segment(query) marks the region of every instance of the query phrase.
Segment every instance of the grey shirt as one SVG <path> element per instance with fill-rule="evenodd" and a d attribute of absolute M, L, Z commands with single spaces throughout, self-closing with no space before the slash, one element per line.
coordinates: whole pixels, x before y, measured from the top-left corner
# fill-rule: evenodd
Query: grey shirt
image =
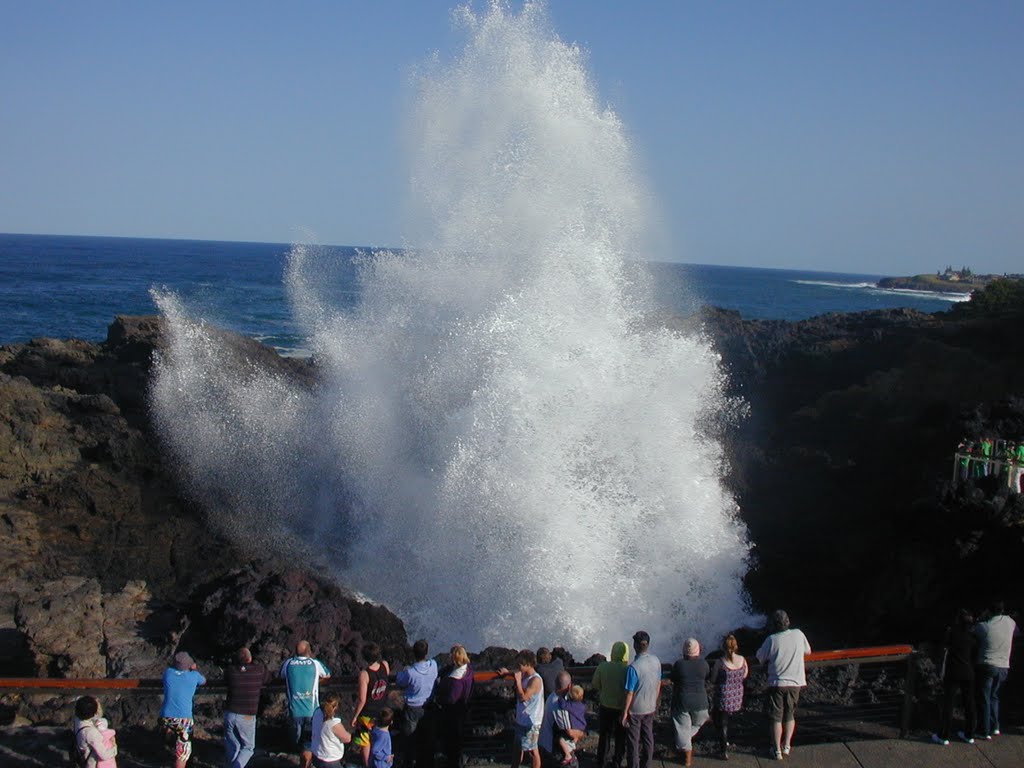
<path fill-rule="evenodd" d="M 656 711 L 662 675 L 661 661 L 654 655 L 648 652 L 638 655 L 628 669 L 625 686 L 627 691 L 632 691 L 634 695 L 629 714 L 640 716 L 654 713 Z"/>
<path fill-rule="evenodd" d="M 997 615 L 986 621 L 978 624 L 976 629 L 979 641 L 978 659 L 980 663 L 1003 669 L 1009 669 L 1013 637 L 1017 629 L 1016 625 L 1013 619 L 1005 615 Z"/>

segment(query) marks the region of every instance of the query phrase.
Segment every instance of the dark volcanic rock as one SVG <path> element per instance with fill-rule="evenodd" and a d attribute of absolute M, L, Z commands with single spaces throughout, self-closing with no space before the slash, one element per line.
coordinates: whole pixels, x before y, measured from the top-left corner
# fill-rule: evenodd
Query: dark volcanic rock
<path fill-rule="evenodd" d="M 219 578 L 194 593 L 193 620 L 181 643 L 182 647 L 203 658 L 224 658 L 243 645 L 249 646 L 257 658 L 277 663 L 290 656 L 297 641 L 304 639 L 310 642 L 318 658 L 324 661 L 333 674 L 353 674 L 361 663 L 360 652 L 365 641 L 381 643 L 386 658 L 404 660 L 407 654 L 405 629 L 400 620 L 384 608 L 360 601 L 333 585 L 294 568 L 282 570 L 250 565 Z"/>
<path fill-rule="evenodd" d="M 0 347 L 0 586 L 0 674 L 76 676 L 157 676 L 177 647 L 187 647 L 201 659 L 219 659 L 243 642 L 257 645 L 271 666 L 289 653 L 295 639 L 308 638 L 340 671 L 350 671 L 364 641 L 376 640 L 398 659 L 408 654 L 403 623 L 385 609 L 360 602 L 313 572 L 267 560 L 258 563 L 206 524 L 203 511 L 185 498 L 151 428 L 147 404 L 148 379 L 154 352 L 161 347 L 162 320 L 119 316 L 110 327 L 105 344 L 37 339 L 29 343 Z M 219 330 L 229 353 L 312 385 L 316 373 L 311 361 L 285 359 L 254 341 Z"/>
<path fill-rule="evenodd" d="M 1020 594 L 1024 579 L 1016 565 L 1024 555 L 1018 498 L 993 479 L 953 489 L 953 454 L 961 437 L 989 434 L 1013 440 L 1024 438 L 1024 348 L 1018 340 L 1022 314 L 987 316 L 960 312 L 928 315 L 906 309 L 825 316 L 795 323 L 741 320 L 737 314 L 712 309 L 698 319 L 720 352 L 730 376 L 730 390 L 750 403 L 750 416 L 730 433 L 730 484 L 736 493 L 755 545 L 753 569 L 746 580 L 755 605 L 765 611 L 783 604 L 821 645 L 921 639 L 941 630 L 957 603 L 980 607 L 998 593 Z"/>

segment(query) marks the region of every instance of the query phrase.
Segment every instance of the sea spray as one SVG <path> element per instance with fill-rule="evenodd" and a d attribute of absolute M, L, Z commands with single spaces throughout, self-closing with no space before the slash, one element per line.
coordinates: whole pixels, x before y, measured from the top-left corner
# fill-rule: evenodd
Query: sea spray
<path fill-rule="evenodd" d="M 635 260 L 645 255 L 649 200 L 619 118 L 598 103 L 580 51 L 556 38 L 541 6 L 528 3 L 518 15 L 495 3 L 485 13 L 457 12 L 469 40 L 460 59 L 435 64 L 420 75 L 413 147 L 411 240 L 417 249 L 364 254 L 358 272 L 360 300 L 355 309 L 338 309 L 322 279 L 326 254 L 311 246 L 293 247 L 286 276 L 290 301 L 316 360 L 316 382 L 302 383 L 242 361 L 214 330 L 190 316 L 173 294 L 156 294 L 168 326 L 167 346 L 155 365 L 152 398 L 157 425 L 196 493 L 224 528 L 299 552 L 328 567 L 339 580 L 392 607 L 420 633 L 440 642 L 513 645 L 562 644 L 586 654 L 645 627 L 662 649 L 693 633 L 708 642 L 747 619 L 742 583 L 750 548 L 733 499 L 722 485 L 722 445 L 703 426 L 727 409 L 718 359 L 705 341 L 651 323 L 652 292 Z"/>

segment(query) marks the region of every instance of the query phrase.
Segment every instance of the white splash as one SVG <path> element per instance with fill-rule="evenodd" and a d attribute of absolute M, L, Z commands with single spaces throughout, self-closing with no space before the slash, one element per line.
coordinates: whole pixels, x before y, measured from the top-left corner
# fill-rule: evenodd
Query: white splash
<path fill-rule="evenodd" d="M 598 104 L 580 51 L 555 37 L 542 6 L 529 3 L 517 15 L 496 4 L 480 16 L 461 10 L 468 41 L 461 59 L 432 69 L 420 80 L 412 184 L 418 250 L 368 254 L 360 268 L 361 302 L 354 311 L 341 312 L 328 298 L 322 251 L 296 245 L 286 279 L 296 318 L 306 330 L 318 367 L 318 384 L 309 387 L 239 361 L 207 326 L 189 318 L 173 295 L 156 297 L 169 325 L 168 347 L 156 366 L 152 395 L 156 423 L 219 524 L 266 542 L 297 540 L 343 582 L 390 606 L 438 646 L 456 640 L 471 646 L 561 644 L 585 655 L 644 627 L 660 649 L 695 634 L 707 644 L 748 618 L 741 585 L 750 548 L 733 499 L 722 486 L 722 446 L 700 426 L 726 408 L 717 357 L 700 338 L 682 336 L 646 321 L 652 291 L 631 259 L 644 255 L 648 197 L 618 116 Z"/>

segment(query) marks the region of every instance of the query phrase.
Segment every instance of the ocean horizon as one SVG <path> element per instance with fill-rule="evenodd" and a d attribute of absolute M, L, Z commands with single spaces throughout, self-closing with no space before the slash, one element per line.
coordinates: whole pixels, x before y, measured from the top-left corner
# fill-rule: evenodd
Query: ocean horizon
<path fill-rule="evenodd" d="M 6 309 L 0 319 L 0 344 L 19 343 L 42 337 L 102 340 L 114 316 L 157 313 L 150 289 L 174 291 L 196 316 L 266 343 L 284 354 L 303 354 L 307 341 L 293 319 L 285 285 L 285 264 L 293 244 L 240 241 L 0 233 L 0 301 Z M 634 262 L 650 271 L 659 309 L 687 316 L 704 304 L 737 311 L 744 319 L 799 320 L 829 313 L 908 307 L 925 312 L 941 312 L 970 295 L 878 288 L 882 275 L 673 262 Z M 322 276 L 322 288 L 340 310 L 354 308 L 358 302 L 357 263 L 361 254 L 397 248 L 316 245 L 331 266 Z"/>

